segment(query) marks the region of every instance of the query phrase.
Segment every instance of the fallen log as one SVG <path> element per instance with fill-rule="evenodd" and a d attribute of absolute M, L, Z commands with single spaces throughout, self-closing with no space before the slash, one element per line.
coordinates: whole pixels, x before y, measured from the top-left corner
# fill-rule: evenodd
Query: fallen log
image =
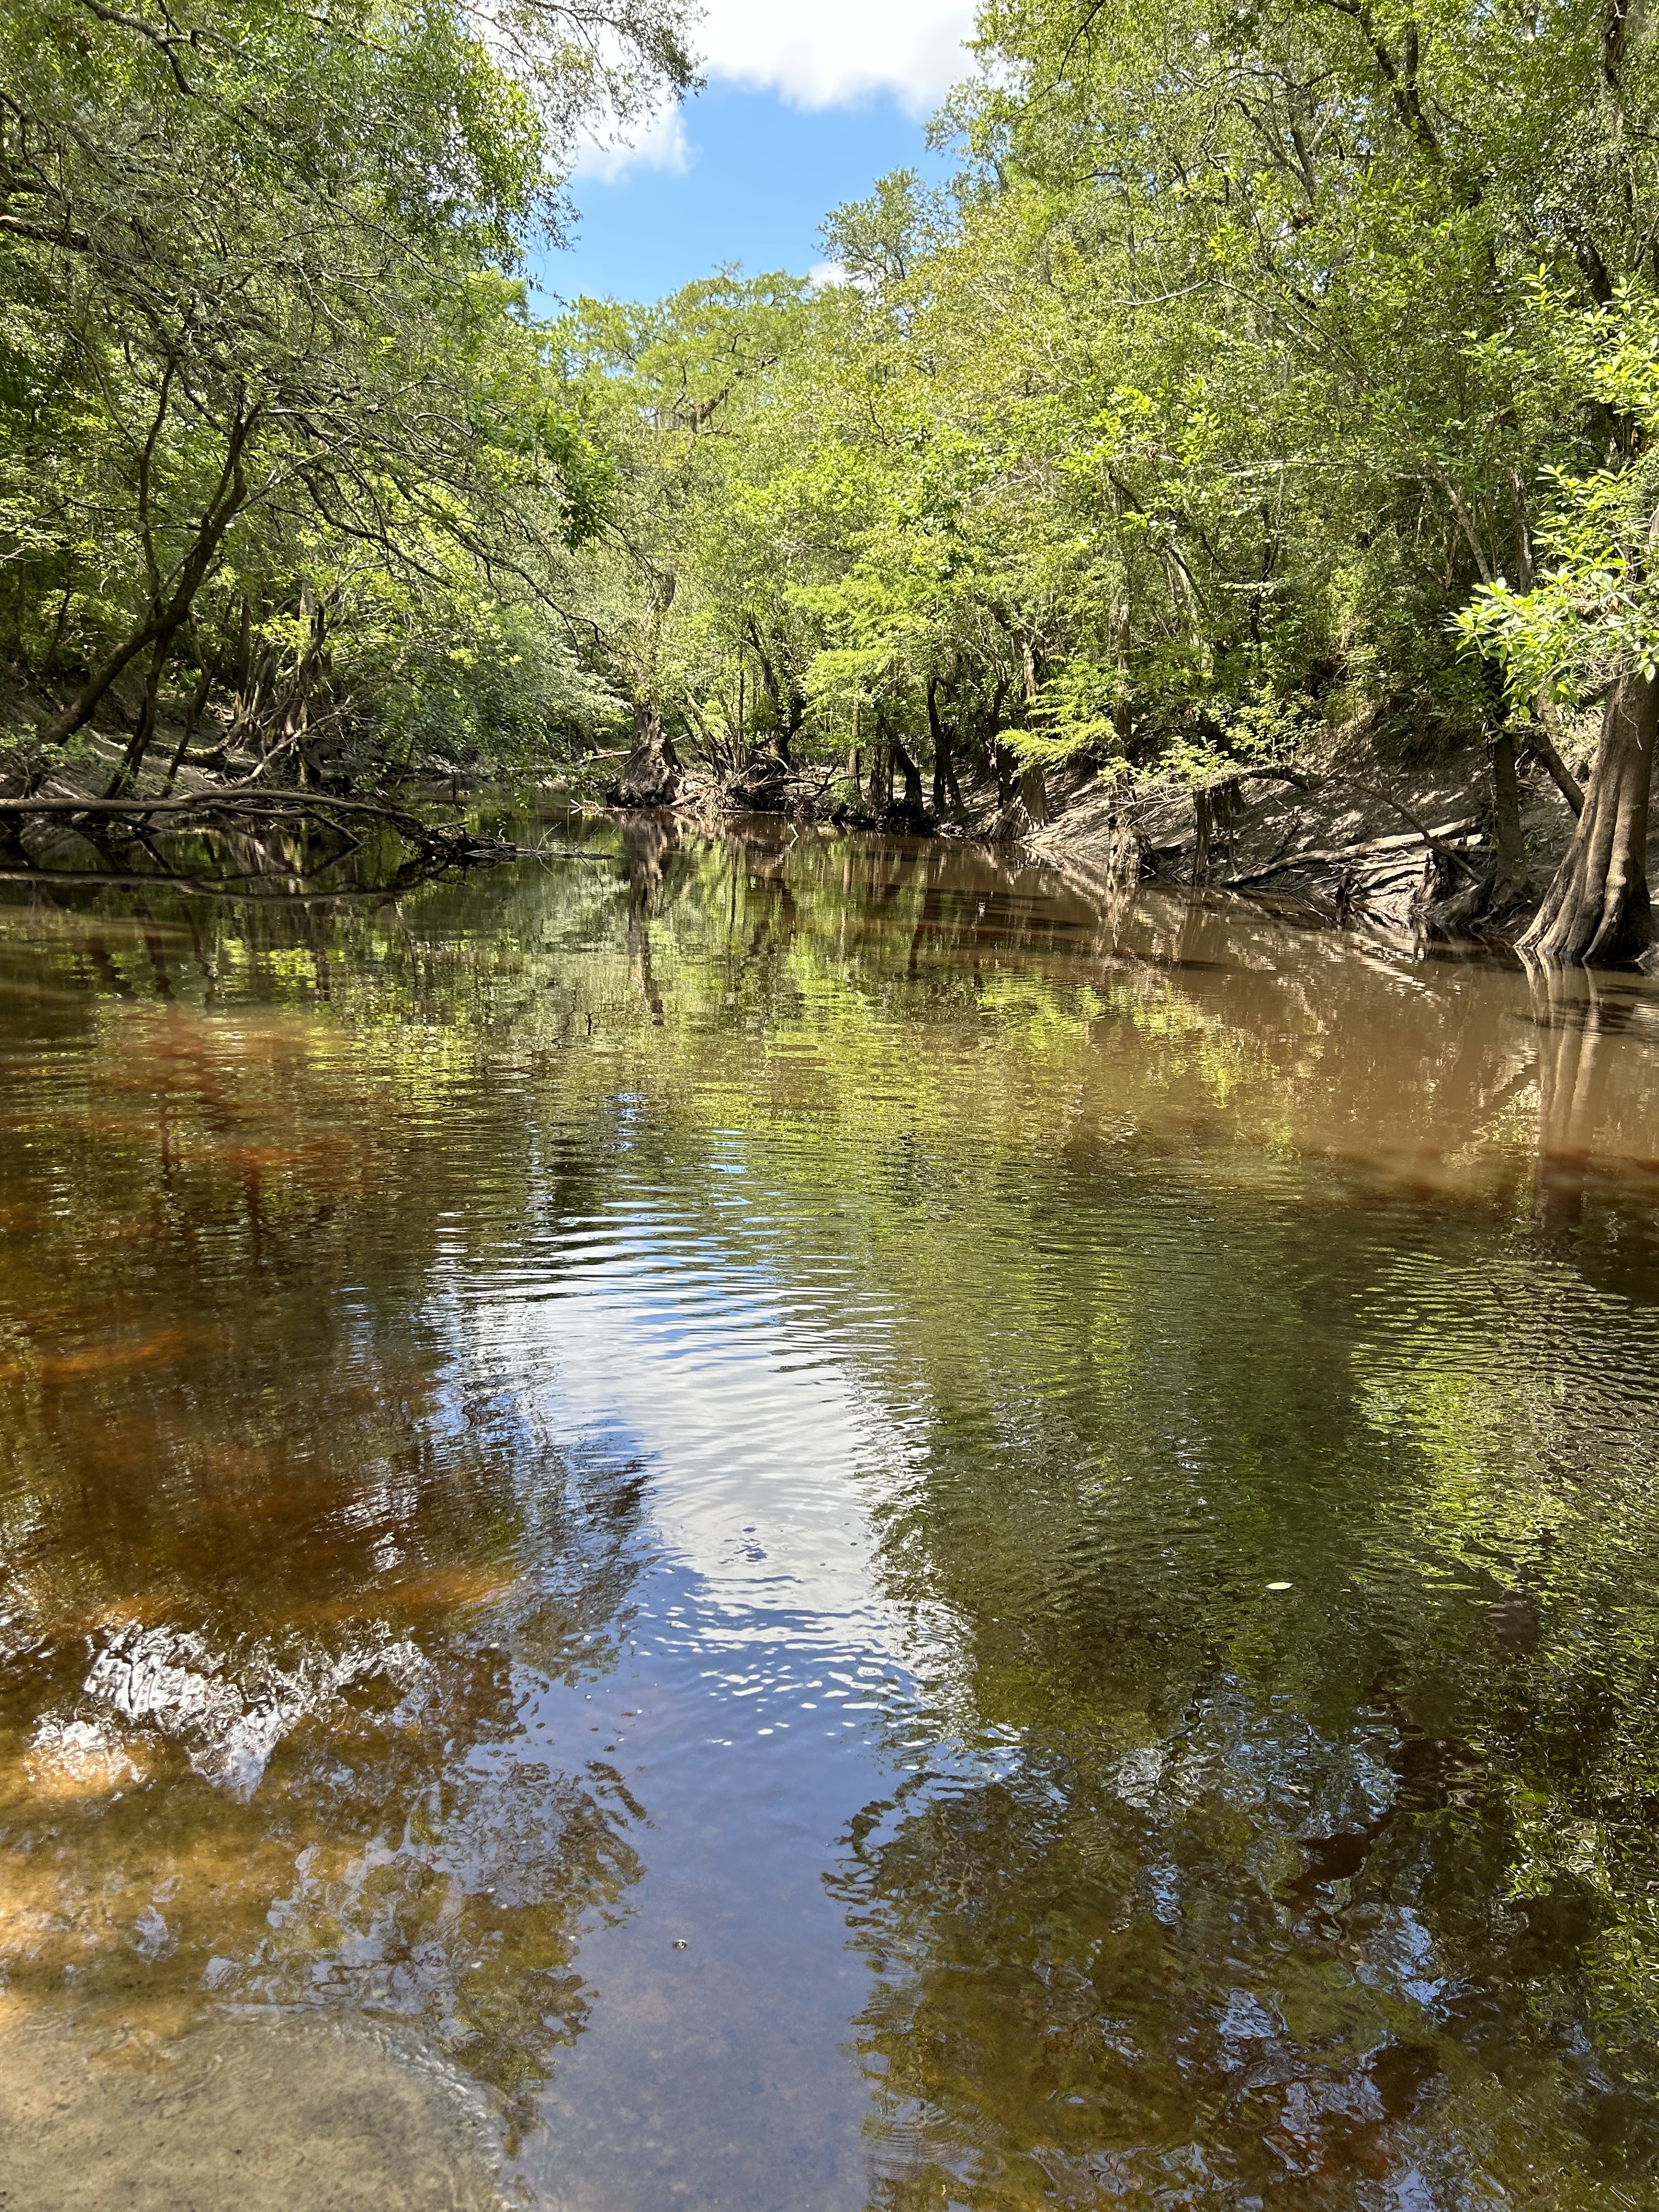
<path fill-rule="evenodd" d="M 257 790 L 235 786 L 162 798 L 121 799 L 67 796 L 0 799 L 0 818 L 94 816 L 111 819 L 135 819 L 212 812 L 239 814 L 330 812 L 380 818 L 399 829 L 409 828 L 422 836 L 429 834 L 428 826 L 410 811 L 380 802 L 349 799 L 324 793 L 276 788 Z"/>
<path fill-rule="evenodd" d="M 1484 826 L 1479 818 L 1363 842 L 1341 848 L 1314 848 L 1287 854 L 1255 869 L 1241 872 L 1221 881 L 1215 888 L 1238 890 L 1279 873 L 1291 872 L 1301 867 L 1340 865 L 1358 859 L 1397 852 L 1420 845 L 1434 850 L 1450 839 L 1480 833 Z"/>
<path fill-rule="evenodd" d="M 495 865 L 523 858 L 610 862 L 614 854 L 526 845 L 476 835 L 460 824 L 433 824 L 397 803 L 307 789 L 258 787 L 250 781 L 153 796 L 112 799 L 60 793 L 0 799 L 0 835 L 9 866 L 0 881 L 50 883 L 63 888 L 168 887 L 198 896 L 229 900 L 242 898 L 307 899 L 382 896 L 450 868 Z M 261 882 L 258 871 L 233 877 L 172 871 L 149 847 L 148 832 L 191 823 L 241 830 L 310 821 L 348 839 L 347 854 L 362 847 L 350 825 L 384 823 L 416 857 L 384 885 L 328 890 L 277 866 L 272 873 L 289 880 L 282 889 Z M 82 871 L 31 865 L 11 823 L 58 821 L 99 842 L 94 823 L 125 824 L 160 864 L 153 872 Z"/>

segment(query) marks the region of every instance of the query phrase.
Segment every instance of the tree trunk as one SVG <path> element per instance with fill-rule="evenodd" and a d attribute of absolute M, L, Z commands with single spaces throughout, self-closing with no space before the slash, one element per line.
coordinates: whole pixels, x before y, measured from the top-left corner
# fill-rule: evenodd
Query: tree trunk
<path fill-rule="evenodd" d="M 1035 828 L 1045 825 L 1049 817 L 1045 773 L 1041 763 L 1032 763 L 1024 768 L 1019 777 L 1018 786 L 1021 801 L 1029 825 Z"/>
<path fill-rule="evenodd" d="M 672 806 L 679 792 L 680 766 L 672 742 L 662 726 L 660 706 L 656 701 L 641 698 L 635 702 L 633 746 L 617 780 L 605 793 L 606 804 L 624 808 Z"/>
<path fill-rule="evenodd" d="M 1528 866 L 1521 824 L 1519 789 L 1513 736 L 1507 729 L 1495 737 L 1491 746 L 1495 818 L 1496 872 L 1492 891 L 1492 905 L 1500 910 L 1520 902 L 1528 890 Z"/>
<path fill-rule="evenodd" d="M 1017 765 L 1010 749 L 1000 742 L 1000 738 L 994 737 L 991 745 L 992 763 L 997 783 L 999 811 L 1006 811 L 1012 803 L 1018 785 Z"/>
<path fill-rule="evenodd" d="M 167 770 L 163 787 L 165 795 L 171 795 L 201 716 L 207 704 L 212 685 L 212 669 L 209 665 L 204 665 L 198 686 L 188 704 L 181 735 Z M 202 656 L 204 664 L 209 660 L 204 652 Z"/>
<path fill-rule="evenodd" d="M 130 739 L 121 761 L 103 796 L 109 799 L 120 798 L 134 787 L 155 733 L 159 708 L 160 678 L 170 649 L 171 637 L 158 637 L 152 649 L 143 707 L 136 730 Z"/>
<path fill-rule="evenodd" d="M 1551 775 L 1576 818 L 1582 816 L 1584 808 L 1584 793 L 1554 742 L 1557 731 L 1556 718 L 1544 688 L 1540 687 L 1534 702 L 1535 732 L 1531 740 L 1533 749 Z"/>
<path fill-rule="evenodd" d="M 164 659 L 173 640 L 189 617 L 196 596 L 234 518 L 246 502 L 248 493 L 243 463 L 243 455 L 260 416 L 257 407 L 247 418 L 239 416 L 232 427 L 219 482 L 198 531 L 196 540 L 180 568 L 173 592 L 165 606 L 155 602 L 125 640 L 90 674 L 74 702 L 43 734 L 46 743 L 63 744 L 88 723 L 121 673 L 147 646 L 157 645 Z"/>
<path fill-rule="evenodd" d="M 895 736 L 890 742 L 891 764 L 902 775 L 905 789 L 903 805 L 905 814 L 920 818 L 925 812 L 923 784 L 920 769 L 898 738 Z"/>
<path fill-rule="evenodd" d="M 1659 680 L 1630 671 L 1617 680 L 1608 700 L 1589 788 L 1571 846 L 1519 949 L 1540 959 L 1578 965 L 1607 964 L 1633 957 L 1652 945 L 1654 933 L 1645 866 L 1653 744 L 1659 730 Z"/>
<path fill-rule="evenodd" d="M 76 697 L 43 734 L 44 742 L 52 744 L 64 744 L 87 724 L 118 677 L 156 636 L 158 625 L 148 617 L 89 673 Z"/>
<path fill-rule="evenodd" d="M 880 816 L 891 807 L 893 762 L 890 746 L 884 737 L 878 736 L 872 754 L 870 795 L 872 811 Z"/>
<path fill-rule="evenodd" d="M 927 708 L 933 749 L 932 800 L 935 818 L 943 822 L 949 811 L 951 793 L 954 783 L 949 734 L 938 709 L 939 678 L 931 675 L 927 686 Z"/>

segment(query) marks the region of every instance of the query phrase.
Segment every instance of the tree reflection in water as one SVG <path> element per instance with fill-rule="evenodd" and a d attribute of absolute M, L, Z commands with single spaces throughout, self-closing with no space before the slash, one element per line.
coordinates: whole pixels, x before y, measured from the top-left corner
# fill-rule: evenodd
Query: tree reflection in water
<path fill-rule="evenodd" d="M 441 1248 L 455 1192 L 443 1169 L 444 1115 L 368 1113 L 351 1063 L 318 1066 L 303 1031 L 257 1011 L 204 1022 L 156 984 L 155 1015 L 106 1055 L 82 1029 L 79 1076 L 22 1108 L 25 1158 L 13 1159 L 5 1295 L 0 1824 L 5 1844 L 0 1956 L 14 1999 L 70 1994 L 89 2023 L 130 2016 L 179 2026 L 215 2004 L 337 2005 L 418 2021 L 526 2120 L 556 2048 L 581 2031 L 589 2002 L 575 1960 L 581 1929 L 618 1909 L 638 1875 L 640 1808 L 612 1764 L 535 1732 L 538 1694 L 602 1676 L 614 1663 L 647 1541 L 637 1465 L 560 1451 L 446 1312 Z M 143 961 L 186 989 L 221 981 L 187 931 L 146 930 Z M 128 963 L 94 921 L 68 938 L 101 969 Z M 521 1199 L 525 1165 L 502 1155 L 498 1202 Z M 63 999 L 45 1017 L 97 1023 L 96 1003 Z"/>
<path fill-rule="evenodd" d="M 1010 855 L 633 823 L 615 877 L 526 869 L 350 915 L 35 912 L 0 935 L 15 1147 L 0 1163 L 3 1531 L 0 1938 L 14 1995 L 185 2021 L 210 2003 L 329 2006 L 414 2022 L 530 2124 L 559 2045 L 601 2024 L 580 1947 L 640 1898 L 647 1810 L 653 1871 L 742 1909 L 763 1875 L 829 1881 L 869 1982 L 835 2021 L 870 2081 L 870 2192 L 896 2209 L 1098 2203 L 1354 2208 L 1641 2203 L 1656 2171 L 1652 1654 L 1659 1633 L 1653 996 L 1644 981 L 1560 980 L 1302 931 L 1281 915 L 1151 891 L 1102 903 Z M 688 1715 L 719 1696 L 732 1792 L 680 1776 L 682 1826 L 589 1734 L 582 1701 L 615 1675 L 670 1509 L 708 1589 L 684 1566 L 670 1626 Z M 772 2201 L 724 2143 L 816 2144 L 824 2191 L 844 2185 L 807 2060 L 762 2129 L 750 2053 L 840 1996 L 786 1881 L 766 1894 L 822 1991 L 726 1971 L 732 2081 L 717 2081 L 696 2153 L 734 2207 Z M 748 1524 L 814 1460 L 780 1376 L 828 1373 L 871 1543 L 820 1620 Z M 684 2054 L 714 1936 L 700 1930 L 672 1995 L 638 1959 L 606 1981 L 658 2006 L 629 2098 L 669 2166 L 693 2138 L 665 2082 L 709 2089 Z M 579 1290 L 586 1337 L 622 1343 L 599 1425 L 564 1423 L 553 1358 Z M 622 2203 L 642 2154 L 619 2119 L 592 2193 Z M 678 1450 L 672 1407 L 696 1407 L 702 1459 Z"/>

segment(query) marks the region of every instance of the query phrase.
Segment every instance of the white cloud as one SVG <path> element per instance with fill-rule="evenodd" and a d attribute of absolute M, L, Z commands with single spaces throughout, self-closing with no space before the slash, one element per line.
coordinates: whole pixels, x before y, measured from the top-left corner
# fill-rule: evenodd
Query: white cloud
<path fill-rule="evenodd" d="M 626 143 L 604 142 L 585 135 L 579 148 L 572 174 L 576 179 L 612 184 L 632 168 L 654 168 L 684 175 L 690 165 L 692 152 L 686 137 L 683 111 L 677 107 L 661 112 Z"/>
<path fill-rule="evenodd" d="M 915 115 L 925 115 L 967 69 L 961 45 L 973 29 L 974 0 L 841 0 L 831 9 L 809 7 L 793 0 L 706 0 L 706 12 L 696 34 L 708 76 L 751 89 L 771 90 L 803 108 L 823 108 L 885 91 Z"/>
<path fill-rule="evenodd" d="M 969 68 L 962 44 L 974 28 L 975 0 L 842 0 L 828 14 L 790 0 L 708 0 L 695 35 L 708 80 L 752 91 L 770 91 L 797 107 L 819 110 L 887 93 L 915 118 L 927 115 Z M 585 140 L 574 167 L 576 178 L 611 183 L 638 167 L 684 173 L 695 152 L 686 137 L 682 110 L 662 112 L 626 144 Z"/>

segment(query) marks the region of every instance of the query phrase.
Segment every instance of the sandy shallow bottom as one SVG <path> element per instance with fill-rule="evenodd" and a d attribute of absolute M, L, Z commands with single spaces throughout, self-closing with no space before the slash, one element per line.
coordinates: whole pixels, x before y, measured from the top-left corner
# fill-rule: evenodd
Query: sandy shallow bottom
<path fill-rule="evenodd" d="M 9 2212 L 501 2212 L 485 2118 L 465 2088 L 431 2063 L 361 2024 L 313 2018 L 241 2019 L 223 2020 L 166 2045 L 118 2031 L 93 2034 L 61 2018 L 0 2023 L 0 2207 Z"/>

